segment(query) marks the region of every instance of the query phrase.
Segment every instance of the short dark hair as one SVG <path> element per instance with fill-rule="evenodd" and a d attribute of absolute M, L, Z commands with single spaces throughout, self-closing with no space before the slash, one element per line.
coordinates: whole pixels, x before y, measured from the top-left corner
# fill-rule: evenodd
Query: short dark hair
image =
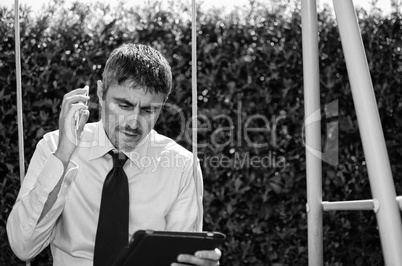
<path fill-rule="evenodd" d="M 172 77 L 170 65 L 160 52 L 147 45 L 139 44 L 124 44 L 113 51 L 107 61 L 102 75 L 103 81 L 103 98 L 105 96 L 110 84 L 117 84 L 119 85 L 129 83 L 133 88 L 142 87 L 147 91 L 154 93 L 163 93 L 166 97 L 170 94 L 172 87 Z"/>

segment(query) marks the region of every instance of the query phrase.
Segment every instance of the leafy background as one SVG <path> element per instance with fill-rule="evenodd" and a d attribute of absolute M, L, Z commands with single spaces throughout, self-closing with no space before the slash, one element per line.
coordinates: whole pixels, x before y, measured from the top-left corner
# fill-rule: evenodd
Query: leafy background
<path fill-rule="evenodd" d="M 251 0 L 249 7 L 226 14 L 218 10 L 197 10 L 198 97 L 199 114 L 203 116 L 197 123 L 207 130 L 199 131 L 199 155 L 204 173 L 205 193 L 204 203 L 205 207 L 204 229 L 221 231 L 227 235 L 227 240 L 221 248 L 223 252 L 221 265 L 307 265 L 306 183 L 305 154 L 302 135 L 304 112 L 300 5 L 289 5 L 290 1 L 275 1 L 269 6 Z M 28 162 L 39 139 L 47 132 L 57 129 L 59 107 L 63 95 L 75 88 L 90 84 L 91 122 L 100 118 L 95 94 L 96 80 L 100 79 L 106 59 L 113 49 L 126 42 L 145 43 L 158 49 L 166 56 L 172 67 L 174 82 L 174 90 L 169 100 L 172 106 L 180 107 L 180 112 L 168 108 L 158 123 L 156 130 L 175 139 L 190 150 L 192 145 L 182 134 L 181 114 L 188 121 L 191 115 L 191 27 L 189 6 L 176 1 L 165 7 L 155 0 L 140 8 L 111 7 L 102 3 L 84 4 L 77 2 L 69 8 L 63 7 L 63 1 L 55 0 L 36 15 L 27 7 L 21 7 L 21 45 L 25 156 Z M 336 21 L 326 7 L 318 13 L 319 33 L 321 105 L 337 101 L 339 109 L 337 116 L 328 119 L 323 115 L 323 140 L 334 125 L 339 125 L 339 149 L 337 165 L 323 164 L 323 200 L 346 200 L 371 198 L 364 157 Z M 357 10 L 393 173 L 397 193 L 401 194 L 402 120 L 402 33 L 401 16 L 397 11 L 386 17 L 375 9 L 370 12 Z M 2 6 L 0 15 L 0 265 L 24 265 L 13 254 L 9 246 L 5 229 L 6 221 L 19 189 L 18 146 L 17 140 L 13 11 Z M 324 212 L 324 265 L 384 265 L 375 217 L 372 212 Z M 236 163 L 236 156 L 240 158 L 269 156 L 271 165 L 263 167 L 253 167 Z M 243 129 L 246 122 L 255 127 L 269 126 L 267 131 L 247 133 L 253 143 L 270 143 L 263 147 L 253 147 L 246 142 Z M 50 249 L 46 249 L 33 261 L 33 265 L 51 265 Z M 210 162 L 214 158 L 229 158 L 229 166 L 220 167 Z M 266 121 L 260 119 L 248 120 L 253 114 L 265 117 Z M 232 124 L 218 115 L 225 115 L 237 123 Z"/>

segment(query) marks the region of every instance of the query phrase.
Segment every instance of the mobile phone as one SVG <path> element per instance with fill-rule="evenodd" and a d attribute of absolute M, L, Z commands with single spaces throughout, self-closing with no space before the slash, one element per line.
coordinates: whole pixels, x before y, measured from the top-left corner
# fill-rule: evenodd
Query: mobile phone
<path fill-rule="evenodd" d="M 79 127 L 80 121 L 82 114 L 82 110 L 78 110 L 80 111 L 76 111 L 75 115 L 74 119 L 75 117 L 75 130 L 77 131 Z M 87 96 L 89 95 L 89 86 L 87 85 L 84 87 L 85 91 L 84 95 Z M 83 104 L 87 105 L 87 101 Z"/>

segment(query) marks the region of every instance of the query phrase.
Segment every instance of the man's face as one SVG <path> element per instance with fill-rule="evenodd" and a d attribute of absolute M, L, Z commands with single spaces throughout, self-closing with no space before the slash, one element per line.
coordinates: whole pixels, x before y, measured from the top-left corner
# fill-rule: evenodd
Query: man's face
<path fill-rule="evenodd" d="M 98 95 L 101 105 L 102 119 L 106 134 L 113 145 L 120 150 L 130 152 L 136 147 L 138 143 L 144 139 L 153 128 L 160 114 L 165 98 L 164 94 L 158 94 L 147 92 L 142 88 L 132 88 L 130 83 L 122 85 L 113 84 L 109 86 L 105 96 L 103 98 L 102 82 L 98 80 Z"/>

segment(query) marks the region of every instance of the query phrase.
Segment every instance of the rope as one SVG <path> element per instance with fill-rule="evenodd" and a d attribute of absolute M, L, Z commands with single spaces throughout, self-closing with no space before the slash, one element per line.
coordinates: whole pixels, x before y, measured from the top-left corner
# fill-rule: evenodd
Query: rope
<path fill-rule="evenodd" d="M 197 96 L 197 55 L 196 36 L 197 32 L 196 11 L 196 1 L 192 0 L 192 37 L 191 41 L 192 51 L 192 141 L 193 163 L 193 176 L 195 181 L 197 201 L 198 204 L 199 214 L 197 217 L 197 225 L 201 224 L 200 231 L 202 228 L 203 213 L 202 208 L 202 193 L 198 190 L 202 189 L 202 185 L 198 179 L 197 168 L 198 164 L 197 147 Z"/>
<path fill-rule="evenodd" d="M 17 106 L 17 115 L 18 135 L 19 157 L 19 161 L 20 181 L 22 184 L 25 174 L 24 149 L 23 123 L 22 103 L 21 72 L 20 37 L 20 31 L 19 8 L 19 1 L 15 0 L 14 8 L 15 10 L 15 24 L 14 22 L 15 30 L 15 51 L 16 73 L 16 84 Z M 28 260 L 25 265 L 29 266 L 31 265 Z"/>
<path fill-rule="evenodd" d="M 191 40 L 192 46 L 192 148 L 195 163 L 197 159 L 197 65 L 196 42 L 196 11 L 195 0 L 192 0 L 192 42 Z M 198 164 L 194 163 L 194 175 L 197 170 L 197 165 Z"/>
<path fill-rule="evenodd" d="M 21 67 L 20 44 L 20 32 L 19 9 L 19 5 L 18 0 L 15 0 L 15 54 L 16 68 L 17 102 L 17 115 L 18 133 L 19 159 L 20 179 L 21 183 L 25 175 L 24 150 L 23 122 L 22 105 L 22 101 L 21 78 Z"/>

